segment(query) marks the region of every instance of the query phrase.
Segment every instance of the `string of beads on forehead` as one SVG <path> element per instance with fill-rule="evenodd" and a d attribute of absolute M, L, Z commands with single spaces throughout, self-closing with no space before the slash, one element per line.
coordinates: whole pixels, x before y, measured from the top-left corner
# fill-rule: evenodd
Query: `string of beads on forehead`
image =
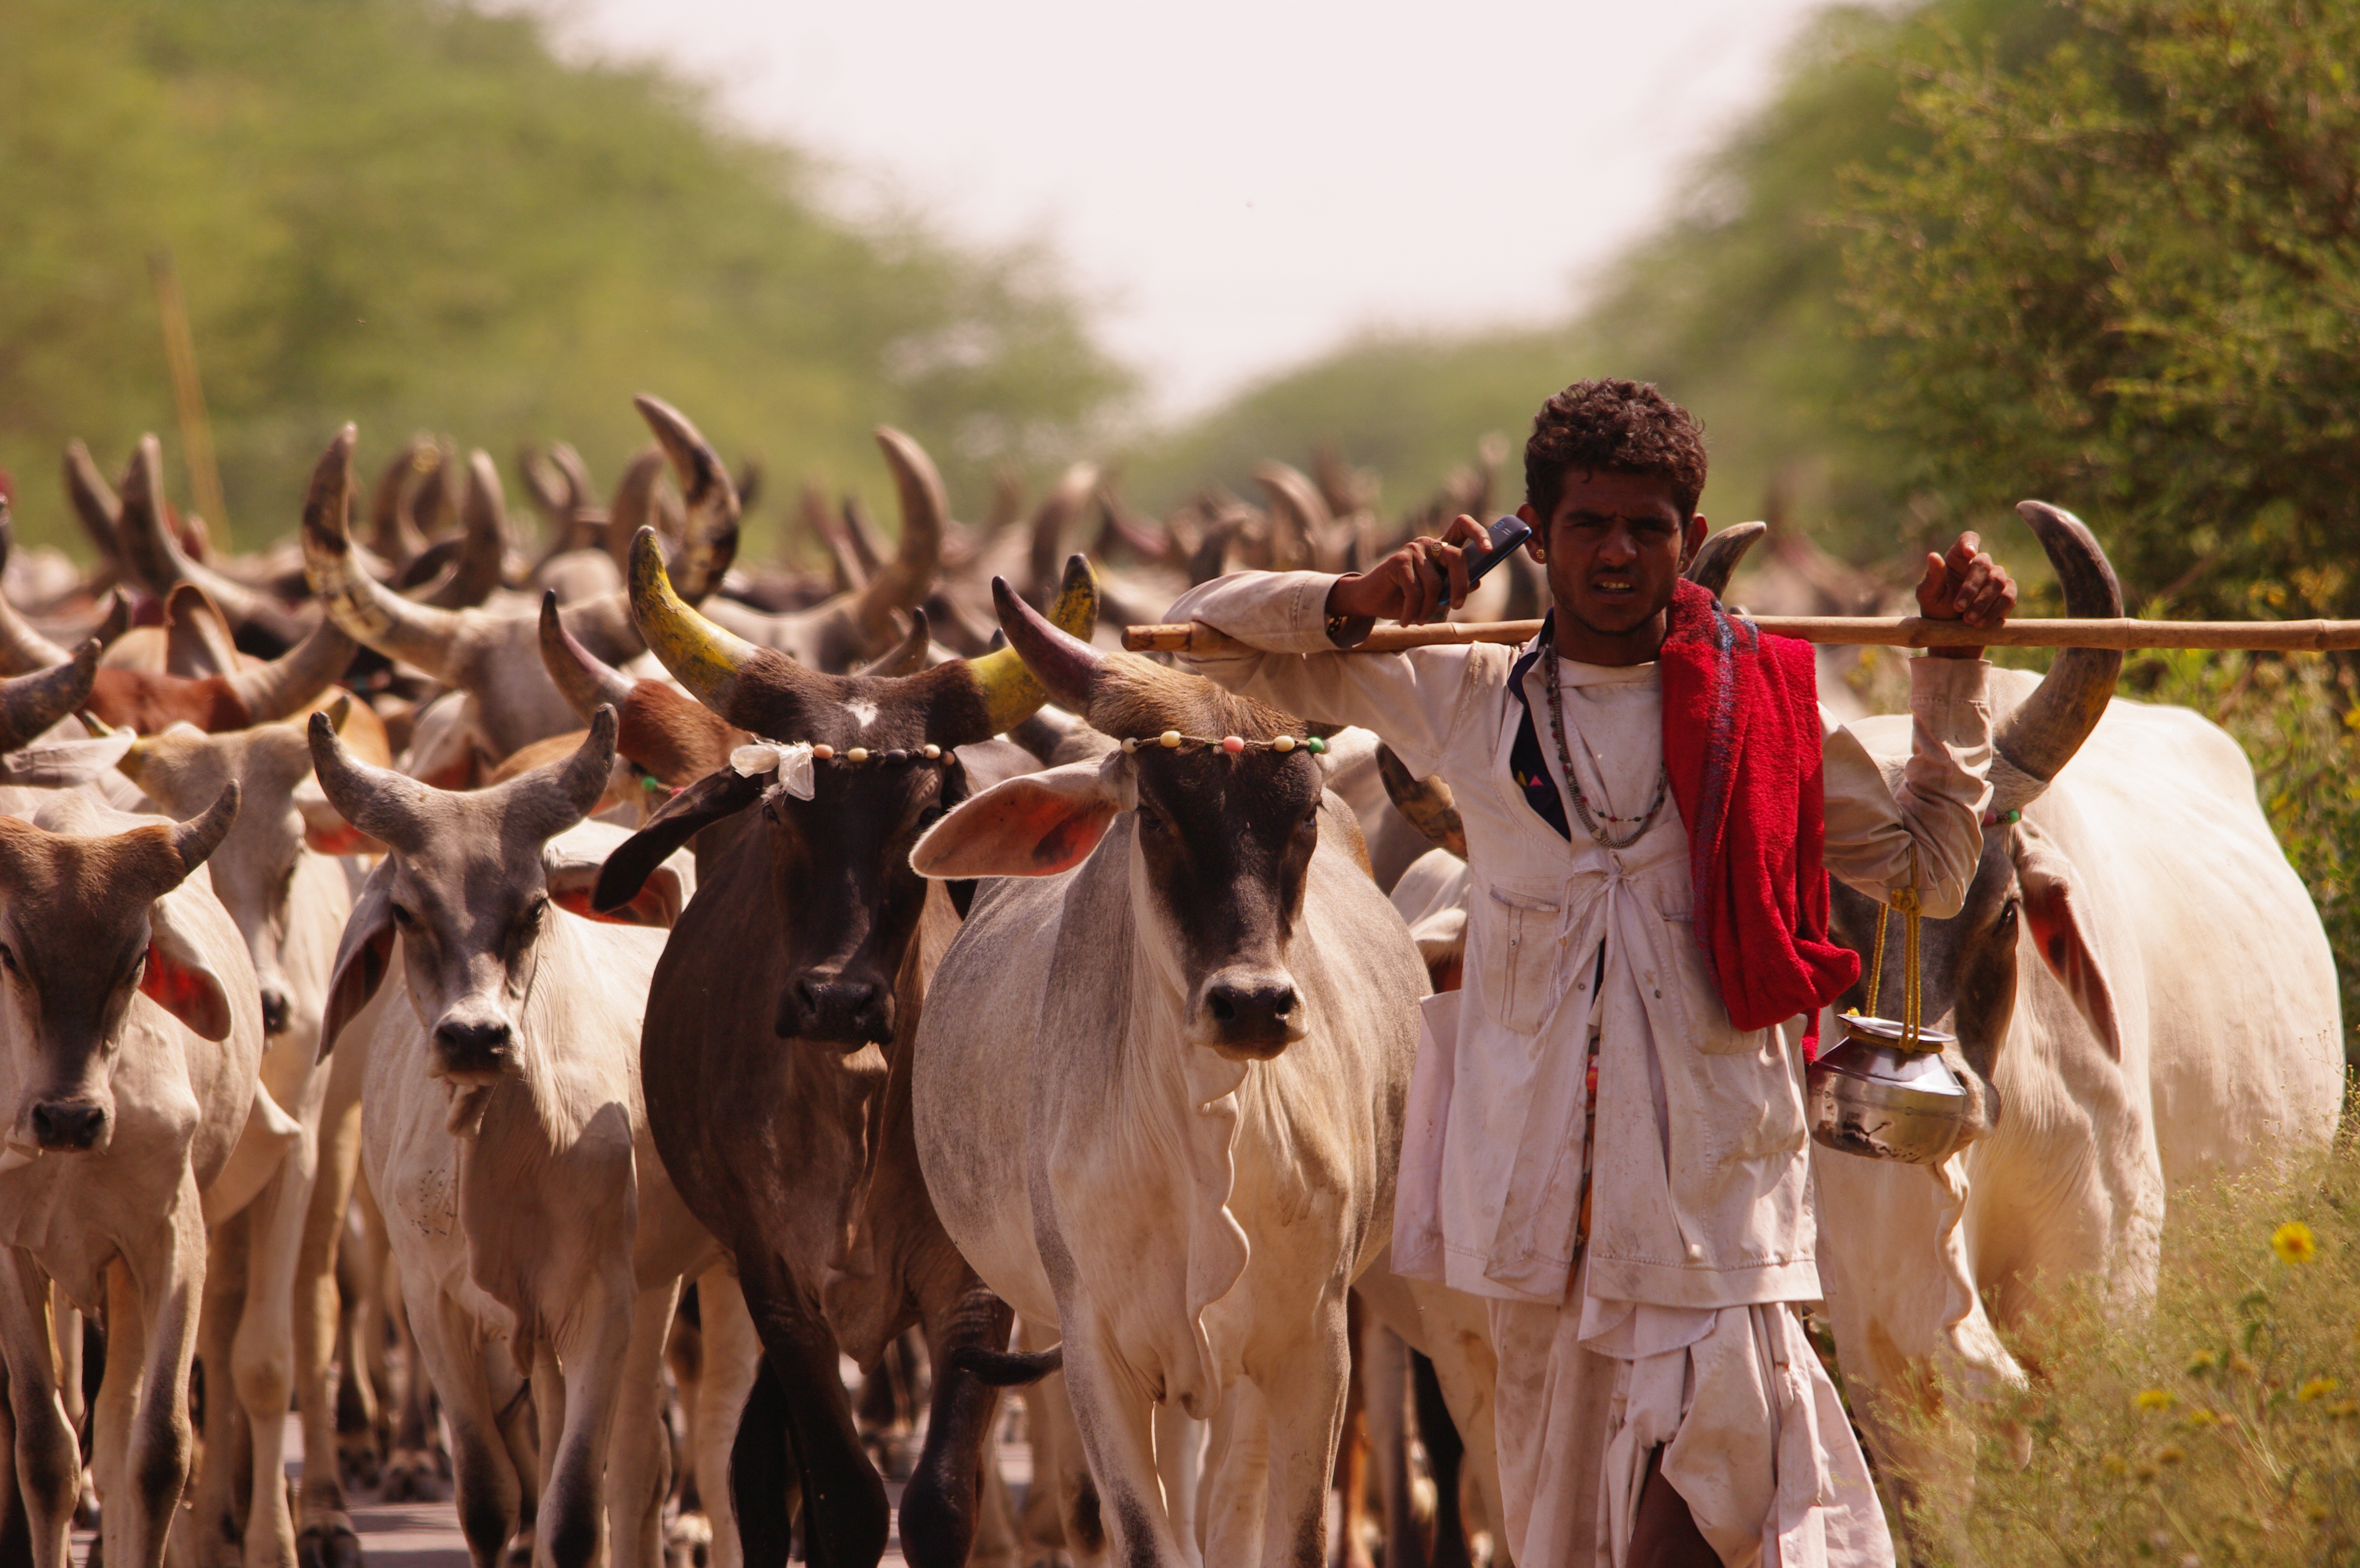
<path fill-rule="evenodd" d="M 1120 743 L 1125 753 L 1135 753 L 1145 745 L 1175 750 L 1190 745 L 1216 749 L 1233 756 L 1249 750 L 1271 751 L 1284 754 L 1299 748 L 1314 755 L 1323 754 L 1328 749 L 1325 741 L 1317 736 L 1299 739 L 1283 734 L 1265 740 L 1249 740 L 1235 735 L 1220 737 L 1191 736 L 1171 729 L 1153 738 L 1124 737 Z"/>
<path fill-rule="evenodd" d="M 874 761 L 888 765 L 904 765 L 916 762 L 939 761 L 945 754 L 943 747 L 930 743 L 916 749 L 893 749 L 879 751 L 858 746 L 850 747 L 840 752 L 828 744 L 815 743 L 810 748 L 815 761 L 836 761 L 858 765 Z"/>

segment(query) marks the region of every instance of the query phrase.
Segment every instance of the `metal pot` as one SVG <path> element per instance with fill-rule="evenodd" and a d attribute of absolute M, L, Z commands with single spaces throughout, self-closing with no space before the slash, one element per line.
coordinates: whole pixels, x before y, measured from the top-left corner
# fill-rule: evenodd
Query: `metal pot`
<path fill-rule="evenodd" d="M 1938 1164 L 1963 1141 L 1969 1120 L 1970 1096 L 1939 1054 L 1956 1038 L 1940 1031 L 1918 1030 L 1917 1049 L 1904 1049 L 1905 1025 L 1898 1021 L 1844 1014 L 1837 1018 L 1845 1037 L 1808 1066 L 1807 1080 L 1807 1113 L 1812 1136 L 1822 1145 L 1849 1154 L 1922 1164 Z"/>

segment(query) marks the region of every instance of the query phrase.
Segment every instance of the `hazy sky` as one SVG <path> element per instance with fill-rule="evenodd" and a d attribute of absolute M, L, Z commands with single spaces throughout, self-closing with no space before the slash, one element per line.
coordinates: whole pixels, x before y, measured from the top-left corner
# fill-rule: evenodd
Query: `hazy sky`
<path fill-rule="evenodd" d="M 972 5 L 889 0 L 538 0 L 575 49 L 663 59 L 716 87 L 730 115 L 837 161 L 836 202 L 852 210 L 882 198 L 915 206 L 953 235 L 992 242 L 1044 241 L 1093 306 L 1106 342 L 1148 375 L 1153 412 L 1183 414 L 1371 326 L 1457 326 L 1552 319 L 1571 307 L 1585 276 L 1659 215 L 1690 161 L 1767 92 L 1781 52 L 1819 0 L 1470 0 L 1410 5 L 1380 0 L 1261 0 L 1257 3 L 1011 0 Z"/>

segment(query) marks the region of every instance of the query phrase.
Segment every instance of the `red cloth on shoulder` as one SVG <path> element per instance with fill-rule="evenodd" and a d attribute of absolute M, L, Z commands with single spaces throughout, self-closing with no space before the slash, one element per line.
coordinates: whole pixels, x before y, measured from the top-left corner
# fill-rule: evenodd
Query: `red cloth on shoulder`
<path fill-rule="evenodd" d="M 1798 640 L 1764 634 L 1752 622 L 1731 615 L 1700 586 L 1683 580 L 1677 586 L 1661 656 L 1665 759 L 1670 787 L 1689 835 L 1696 932 L 1705 963 L 1734 1025 L 1753 1031 L 1808 1014 L 1806 1056 L 1816 1045 L 1817 1012 L 1858 981 L 1860 959 L 1830 939 L 1829 883 L 1824 867 L 1824 776 L 1813 649 Z"/>

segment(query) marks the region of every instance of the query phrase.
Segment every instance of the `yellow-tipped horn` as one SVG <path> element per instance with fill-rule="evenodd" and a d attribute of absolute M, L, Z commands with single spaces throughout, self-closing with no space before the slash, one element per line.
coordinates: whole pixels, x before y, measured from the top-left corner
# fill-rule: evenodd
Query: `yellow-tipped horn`
<path fill-rule="evenodd" d="M 661 549 L 652 528 L 642 527 L 631 541 L 628 586 L 632 618 L 650 650 L 674 678 L 708 707 L 728 718 L 737 694 L 738 676 L 763 651 L 720 628 L 686 604 L 674 590 L 664 566 Z"/>
<path fill-rule="evenodd" d="M 1049 700 L 1049 692 L 1026 666 L 1014 648 L 1003 648 L 968 662 L 968 669 L 982 697 L 990 728 L 986 735 L 1000 733 L 1026 719 Z M 1098 615 L 1098 587 L 1093 571 L 1082 554 L 1068 557 L 1057 597 L 1052 601 L 1046 620 L 1062 630 L 1086 642 L 1094 631 Z"/>

